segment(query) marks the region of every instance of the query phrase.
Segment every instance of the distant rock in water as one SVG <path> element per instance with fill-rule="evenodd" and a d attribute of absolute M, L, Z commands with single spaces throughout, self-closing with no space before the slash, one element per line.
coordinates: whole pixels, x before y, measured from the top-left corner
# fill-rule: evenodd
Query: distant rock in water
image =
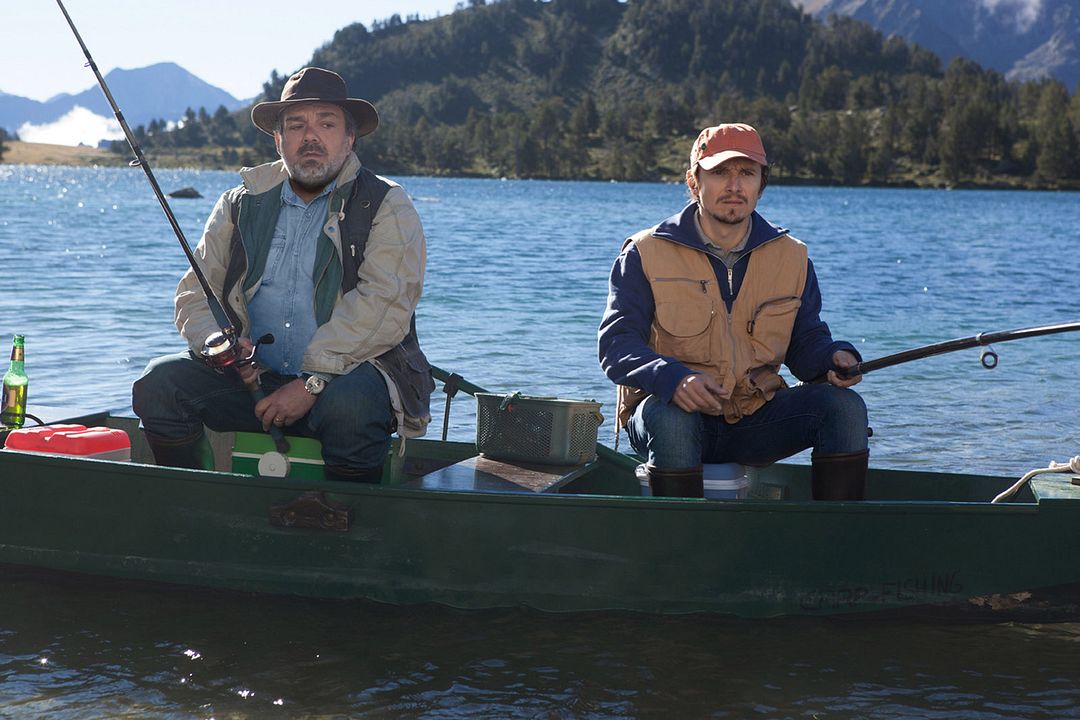
<path fill-rule="evenodd" d="M 178 198 L 191 198 L 195 199 L 204 197 L 193 187 L 186 187 L 169 193 L 169 197 Z"/>

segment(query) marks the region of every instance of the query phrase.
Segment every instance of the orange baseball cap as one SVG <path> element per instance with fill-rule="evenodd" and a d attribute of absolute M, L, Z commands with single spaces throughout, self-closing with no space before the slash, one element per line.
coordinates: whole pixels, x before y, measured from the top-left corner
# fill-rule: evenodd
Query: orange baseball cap
<path fill-rule="evenodd" d="M 699 167 L 707 171 L 715 168 L 728 160 L 739 157 L 749 159 L 763 166 L 768 164 L 762 140 L 754 127 L 742 123 L 730 123 L 707 128 L 701 131 L 691 150 L 690 159 L 691 172 Z"/>

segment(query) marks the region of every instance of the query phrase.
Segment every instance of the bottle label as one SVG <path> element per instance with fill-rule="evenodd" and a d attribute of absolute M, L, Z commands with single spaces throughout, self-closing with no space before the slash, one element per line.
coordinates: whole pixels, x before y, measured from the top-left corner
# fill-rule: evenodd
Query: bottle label
<path fill-rule="evenodd" d="M 21 428 L 25 421 L 27 393 L 27 385 L 5 385 L 3 387 L 3 399 L 2 412 L 0 412 L 0 423 L 8 427 Z"/>

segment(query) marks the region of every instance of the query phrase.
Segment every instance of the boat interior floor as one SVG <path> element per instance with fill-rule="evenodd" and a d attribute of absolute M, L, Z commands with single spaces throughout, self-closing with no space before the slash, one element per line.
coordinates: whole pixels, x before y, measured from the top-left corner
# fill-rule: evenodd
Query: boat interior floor
<path fill-rule="evenodd" d="M 398 440 L 394 439 L 384 483 L 401 488 L 431 491 L 566 494 L 640 496 L 640 487 L 633 470 L 638 460 L 630 456 L 607 455 L 579 465 L 547 465 L 479 456 L 473 443 L 409 440 L 403 455 Z M 873 502 L 986 504 L 1016 479 L 978 474 L 914 472 L 874 468 L 867 484 L 867 500 Z M 778 463 L 763 469 L 748 468 L 750 483 L 747 500 L 810 501 L 808 467 Z M 66 422 L 122 428 L 131 438 L 131 461 L 152 464 L 152 458 L 136 418 L 64 408 L 35 408 L 44 423 Z M 1001 506 L 1038 505 L 1080 500 L 1080 475 L 1055 472 L 1037 475 Z M 233 433 L 209 433 L 219 471 L 232 472 Z"/>
<path fill-rule="evenodd" d="M 476 455 L 412 479 L 398 483 L 398 487 L 432 490 L 527 492 L 555 492 L 591 469 L 592 462 L 574 466 L 544 465 L 494 459 Z"/>

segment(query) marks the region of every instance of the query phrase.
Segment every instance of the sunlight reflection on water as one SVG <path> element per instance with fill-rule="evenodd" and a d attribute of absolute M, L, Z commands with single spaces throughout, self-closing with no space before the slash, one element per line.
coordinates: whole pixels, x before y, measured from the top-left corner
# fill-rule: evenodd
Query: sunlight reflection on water
<path fill-rule="evenodd" d="M 635 717 L 1080 718 L 1080 691 L 1074 677 L 1080 625 L 984 625 L 805 620 L 746 622 L 698 616 L 660 618 L 622 613 L 551 615 L 513 609 L 477 612 L 286 599 L 109 582 L 43 578 L 5 568 L 0 590 L 0 716 L 17 718 L 154 717 L 630 718 Z M 600 438 L 610 443 L 613 390 L 596 365 L 594 343 L 610 266 L 624 237 L 678 210 L 685 193 L 676 185 L 403 178 L 426 225 L 429 255 L 427 285 L 418 320 L 421 339 L 432 361 L 492 390 L 601 399 L 608 419 Z M 867 358 L 977 332 L 1080 319 L 1074 281 L 1054 274 L 1076 254 L 1080 204 L 1069 194 L 773 187 L 762 201 L 763 212 L 809 244 L 824 291 L 827 318 L 837 336 L 854 340 Z M 0 337 L 25 332 L 32 402 L 129 411 L 129 388 L 150 356 L 183 348 L 171 323 L 173 288 L 186 262 L 139 170 L 0 167 Z M 1074 336 L 1062 335 L 1002 345 L 1000 368 L 987 374 L 970 352 L 885 369 L 861 384 L 875 430 L 871 462 L 886 467 L 970 469 L 1014 474 L 1080 452 L 1075 396 L 1070 395 L 1079 367 Z M 217 195 L 236 181 L 233 172 L 157 171 L 163 190 L 193 185 L 206 197 L 171 204 L 193 245 Z M 473 402 L 455 399 L 451 438 L 473 438 Z M 1019 241 L 1004 228 L 1039 228 L 1048 217 L 1067 232 L 1034 233 Z"/>
<path fill-rule="evenodd" d="M 595 360 L 595 331 L 605 302 L 607 273 L 624 237 L 678 210 L 686 195 L 678 185 L 414 178 L 400 178 L 415 199 L 428 235 L 428 274 L 417 327 L 431 361 L 493 391 L 594 399 L 605 403 L 601 440 L 612 443 L 613 392 Z M 809 244 L 825 297 L 824 315 L 836 336 L 853 340 L 867 359 L 925 344 L 990 331 L 1076 320 L 1080 314 L 1074 286 L 1053 272 L 1077 247 L 1080 204 L 1068 193 L 854 189 L 773 186 L 761 201 L 763 213 Z M 0 296 L 0 335 L 26 333 L 32 402 L 130 412 L 129 386 L 150 357 L 183 348 L 172 324 L 172 294 L 186 259 L 139 170 L 0 166 L 0 243 L 4 247 Z M 1067 393 L 1080 365 L 1073 335 L 1057 335 L 1001 345 L 1001 366 L 991 374 L 979 367 L 974 350 L 881 370 L 859 386 L 871 409 L 873 463 L 884 467 L 960 467 L 1013 474 L 1078 452 L 1077 412 Z M 160 169 L 162 189 L 195 186 L 205 198 L 170 202 L 189 242 L 194 246 L 217 195 L 236 181 L 234 173 Z M 450 436 L 471 440 L 475 415 L 471 400 L 455 401 Z M 1069 232 L 1031 233 L 1020 248 L 1003 227 L 1040 227 L 1046 217 Z"/>

